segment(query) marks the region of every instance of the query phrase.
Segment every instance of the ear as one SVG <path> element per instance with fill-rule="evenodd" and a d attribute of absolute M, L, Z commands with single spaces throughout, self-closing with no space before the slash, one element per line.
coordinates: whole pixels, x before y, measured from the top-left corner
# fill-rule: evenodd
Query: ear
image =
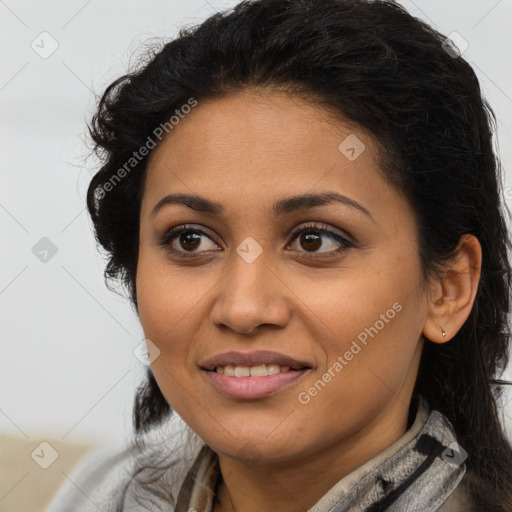
<path fill-rule="evenodd" d="M 422 333 L 429 340 L 435 343 L 443 343 L 451 339 L 457 333 L 469 316 L 475 299 L 480 278 L 482 256 L 481 245 L 475 236 L 468 234 L 463 234 L 460 239 L 454 257 L 448 264 L 442 280 L 433 283 L 430 290 L 427 319 L 424 325 Z M 447 335 L 442 336 L 443 330 Z"/>

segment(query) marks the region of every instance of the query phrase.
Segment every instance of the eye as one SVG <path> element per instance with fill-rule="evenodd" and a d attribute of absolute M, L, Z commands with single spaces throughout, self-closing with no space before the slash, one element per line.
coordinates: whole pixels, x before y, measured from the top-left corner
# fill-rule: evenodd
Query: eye
<path fill-rule="evenodd" d="M 326 228 L 323 224 L 313 223 L 296 229 L 292 233 L 292 241 L 297 240 L 301 247 L 306 249 L 305 253 L 311 253 L 313 257 L 330 256 L 336 253 L 340 253 L 354 246 L 350 240 L 339 232 L 332 229 Z M 342 246 L 337 249 L 329 250 L 317 254 L 318 249 L 326 247 L 328 250 L 330 246 Z M 323 236 L 331 240 L 326 243 L 321 240 Z"/>
<path fill-rule="evenodd" d="M 183 225 L 172 229 L 165 233 L 157 245 L 164 246 L 167 251 L 171 253 L 186 257 L 194 257 L 198 251 L 199 248 L 205 249 L 204 245 L 201 239 L 202 236 L 206 236 L 212 241 L 209 231 L 201 228 L 194 228 L 189 225 Z M 185 251 L 179 250 L 176 246 L 181 247 Z"/>
<path fill-rule="evenodd" d="M 292 242 L 297 239 L 301 246 L 314 257 L 329 255 L 336 253 L 340 253 L 354 246 L 350 240 L 339 232 L 332 229 L 327 228 L 322 224 L 313 223 L 299 228 L 292 232 Z M 166 251 L 179 256 L 188 257 L 195 257 L 199 253 L 210 250 L 216 250 L 217 244 L 211 239 L 216 237 L 208 229 L 193 227 L 190 225 L 182 225 L 167 231 L 157 245 L 164 246 Z M 206 236 L 214 246 L 212 249 L 205 248 L 201 237 Z M 330 245 L 339 246 L 339 248 L 322 252 L 317 254 L 318 249 L 326 247 L 329 248 Z M 330 240 L 326 244 L 322 240 L 323 236 Z"/>

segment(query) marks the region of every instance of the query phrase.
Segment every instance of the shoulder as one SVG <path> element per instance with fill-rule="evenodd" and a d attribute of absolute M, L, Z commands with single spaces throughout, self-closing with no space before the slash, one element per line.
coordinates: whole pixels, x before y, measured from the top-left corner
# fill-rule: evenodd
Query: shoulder
<path fill-rule="evenodd" d="M 113 447 L 100 447 L 93 450 L 80 460 L 71 473 L 66 476 L 66 481 L 57 493 L 45 512 L 67 512 L 71 510 L 79 512 L 95 512 L 99 509 L 106 512 L 116 510 L 116 503 L 121 499 L 124 487 L 130 482 L 134 461 L 131 450 L 128 446 L 117 445 Z"/>
<path fill-rule="evenodd" d="M 164 502 L 168 504 L 168 498 L 175 497 L 179 492 L 184 479 L 203 443 L 184 423 L 177 415 L 173 414 L 171 418 L 139 439 L 139 444 L 126 441 L 115 446 L 97 448 L 84 457 L 70 474 L 45 512 L 98 512 L 114 512 L 121 511 L 139 499 L 157 500 L 165 494 Z"/>

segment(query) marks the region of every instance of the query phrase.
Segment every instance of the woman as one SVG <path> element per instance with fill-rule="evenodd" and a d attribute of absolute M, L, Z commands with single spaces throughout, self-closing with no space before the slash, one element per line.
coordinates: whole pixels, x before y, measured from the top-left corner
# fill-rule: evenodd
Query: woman
<path fill-rule="evenodd" d="M 501 382 L 497 379 L 507 363 L 510 271 L 499 162 L 492 149 L 493 112 L 481 94 L 475 73 L 446 38 L 393 2 L 353 0 L 261 0 L 240 3 L 233 11 L 216 14 L 162 47 L 139 69 L 114 81 L 103 95 L 89 130 L 104 164 L 89 184 L 88 205 L 98 242 L 110 254 L 105 276 L 125 283 L 144 330 L 149 360 L 146 382 L 139 388 L 134 409 L 135 441 L 125 452 L 82 469 L 49 510 L 165 510 L 209 512 L 269 511 L 512 511 L 512 452 L 499 417 Z"/>

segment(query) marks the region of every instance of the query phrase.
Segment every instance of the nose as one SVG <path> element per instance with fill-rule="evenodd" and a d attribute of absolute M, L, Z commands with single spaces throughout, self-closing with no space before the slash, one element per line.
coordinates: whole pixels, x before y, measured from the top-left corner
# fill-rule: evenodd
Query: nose
<path fill-rule="evenodd" d="M 260 326 L 268 324 L 277 327 L 284 327 L 289 321 L 291 315 L 290 310 L 292 293 L 289 287 L 282 281 L 276 269 L 271 267 L 264 251 L 253 262 L 248 262 L 234 252 L 229 262 L 230 267 L 217 287 L 218 294 L 211 312 L 211 320 L 217 327 L 224 326 L 233 330 L 238 333 L 251 334 Z"/>

